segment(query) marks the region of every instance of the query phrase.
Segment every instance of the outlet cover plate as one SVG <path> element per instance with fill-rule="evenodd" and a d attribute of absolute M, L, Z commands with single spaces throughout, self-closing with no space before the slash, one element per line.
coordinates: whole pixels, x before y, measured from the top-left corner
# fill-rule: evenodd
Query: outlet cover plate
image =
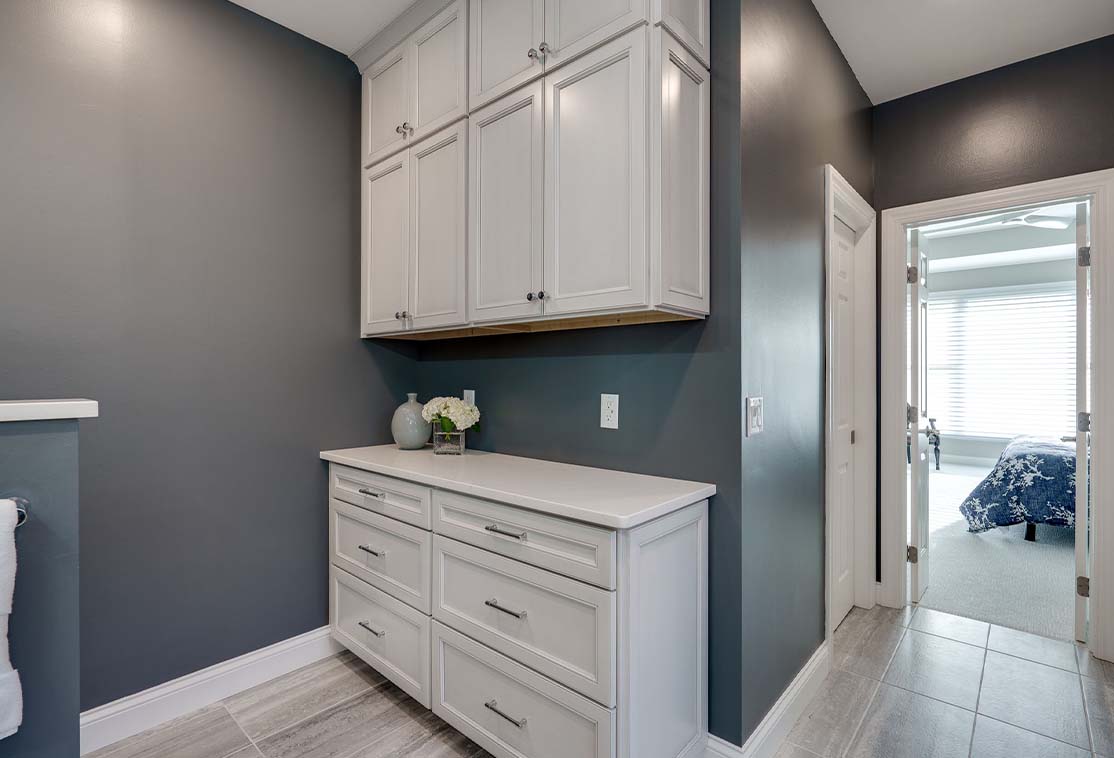
<path fill-rule="evenodd" d="M 474 405 L 475 403 L 475 391 L 470 389 L 464 389 L 462 395 L 462 399 L 466 402 L 470 403 Z"/>
<path fill-rule="evenodd" d="M 607 429 L 619 429 L 619 394 L 601 394 L 600 413 L 600 427 Z"/>
<path fill-rule="evenodd" d="M 764 432 L 764 426 L 763 397 L 759 396 L 746 398 L 746 436 L 750 437 Z"/>

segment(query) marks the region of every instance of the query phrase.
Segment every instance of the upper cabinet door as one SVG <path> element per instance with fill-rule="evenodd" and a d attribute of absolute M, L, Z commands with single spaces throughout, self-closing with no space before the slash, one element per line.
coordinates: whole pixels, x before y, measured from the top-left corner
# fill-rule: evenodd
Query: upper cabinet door
<path fill-rule="evenodd" d="M 539 49 L 543 40 L 545 28 L 545 0 L 471 0 L 469 14 L 470 41 L 469 46 L 469 92 L 470 106 L 473 110 L 543 74 L 543 62 Z"/>
<path fill-rule="evenodd" d="M 466 68 L 467 22 L 464 3 L 458 0 L 428 22 L 414 34 L 409 43 L 413 82 L 412 107 L 406 125 L 410 143 L 415 142 L 466 115 L 467 111 L 467 83 Z"/>
<path fill-rule="evenodd" d="M 407 272 L 409 225 L 409 165 L 407 152 L 364 170 L 362 186 L 362 331 L 364 336 L 403 331 L 406 325 L 405 314 L 407 307 Z"/>
<path fill-rule="evenodd" d="M 470 292 L 469 319 L 479 322 L 537 316 L 542 313 L 542 300 L 537 296 L 542 287 L 542 247 L 544 147 L 543 84 L 536 81 L 472 114 L 470 140 Z"/>
<path fill-rule="evenodd" d="M 410 46 L 403 44 L 371 66 L 364 74 L 363 120 L 366 130 L 364 141 L 365 147 L 364 165 L 367 166 L 405 147 L 407 140 L 404 125 L 409 120 L 410 106 L 410 56 L 406 53 Z"/>
<path fill-rule="evenodd" d="M 410 219 L 409 270 L 410 274 L 409 325 L 411 329 L 426 329 L 464 324 L 466 317 L 465 300 L 467 121 L 462 121 L 411 148 L 409 157 L 410 171 Z"/>
<path fill-rule="evenodd" d="M 707 69 L 710 65 L 710 0 L 654 0 L 653 21 L 662 23 Z"/>
<path fill-rule="evenodd" d="M 545 240 L 545 313 L 550 314 L 646 305 L 648 288 L 647 243 L 647 31 L 643 26 L 583 56 L 546 77 Z"/>
<path fill-rule="evenodd" d="M 651 254 L 655 302 L 704 314 L 709 313 L 709 172 L 710 166 L 709 129 L 710 75 L 703 65 L 662 27 L 652 29 L 653 46 L 651 70 L 655 79 L 651 89 L 651 210 L 658 223 L 651 225 Z"/>
<path fill-rule="evenodd" d="M 565 63 L 605 41 L 646 20 L 648 13 L 647 0 L 546 0 L 545 45 L 545 63 L 547 72 Z"/>

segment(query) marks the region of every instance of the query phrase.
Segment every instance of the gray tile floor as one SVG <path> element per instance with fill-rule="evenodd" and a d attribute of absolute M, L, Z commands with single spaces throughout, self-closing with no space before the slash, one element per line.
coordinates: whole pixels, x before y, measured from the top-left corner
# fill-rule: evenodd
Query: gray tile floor
<path fill-rule="evenodd" d="M 833 669 L 822 689 L 792 730 L 776 758 L 1114 758 L 1114 665 L 1091 658 L 1084 647 L 926 609 L 900 611 L 879 607 L 866 611 L 855 608 L 833 635 Z"/>
<path fill-rule="evenodd" d="M 164 725 L 94 752 L 90 758 L 489 758 L 489 754 L 464 737 L 348 652 L 303 668 Z"/>

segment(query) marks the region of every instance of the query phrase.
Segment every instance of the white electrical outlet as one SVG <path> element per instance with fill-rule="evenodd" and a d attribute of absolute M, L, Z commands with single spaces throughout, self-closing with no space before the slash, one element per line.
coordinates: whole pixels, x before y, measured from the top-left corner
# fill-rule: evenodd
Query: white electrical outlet
<path fill-rule="evenodd" d="M 750 437 L 764 432 L 764 401 L 763 397 L 746 397 L 746 436 Z"/>
<path fill-rule="evenodd" d="M 462 395 L 462 399 L 468 403 L 475 404 L 475 391 L 470 389 L 464 389 Z"/>
<path fill-rule="evenodd" d="M 601 394 L 600 417 L 600 427 L 608 429 L 619 429 L 619 394 Z"/>

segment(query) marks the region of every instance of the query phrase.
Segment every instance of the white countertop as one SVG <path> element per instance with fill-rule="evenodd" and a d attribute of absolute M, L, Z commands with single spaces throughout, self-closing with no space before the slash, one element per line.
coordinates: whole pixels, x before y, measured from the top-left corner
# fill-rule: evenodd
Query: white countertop
<path fill-rule="evenodd" d="M 99 416 L 99 407 L 96 401 L 85 399 L 50 399 L 46 400 L 18 400 L 0 401 L 0 422 L 28 421 L 91 418 Z"/>
<path fill-rule="evenodd" d="M 614 529 L 631 528 L 707 498 L 716 493 L 715 485 L 469 450 L 462 456 L 434 455 L 431 448 L 413 451 L 399 450 L 394 444 L 323 452 L 319 456 L 327 461 L 457 492 Z"/>

